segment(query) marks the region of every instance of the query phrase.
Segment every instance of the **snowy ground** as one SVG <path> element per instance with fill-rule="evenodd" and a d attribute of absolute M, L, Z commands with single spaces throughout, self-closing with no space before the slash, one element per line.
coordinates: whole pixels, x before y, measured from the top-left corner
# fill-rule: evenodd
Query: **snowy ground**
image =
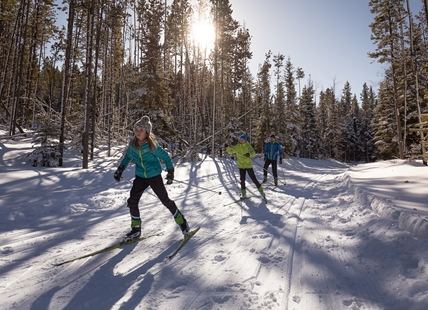
<path fill-rule="evenodd" d="M 25 156 L 31 149 L 30 138 L 22 137 L 13 141 L 0 139 L 0 298 L 3 309 L 323 309 L 428 309 L 428 248 L 427 207 L 428 169 L 421 162 L 389 161 L 351 166 L 336 162 L 289 158 L 279 168 L 279 175 L 283 183 L 276 188 L 269 183 L 264 188 L 269 201 L 267 205 L 260 199 L 253 184 L 247 183 L 251 198 L 243 202 L 230 204 L 238 195 L 238 172 L 234 161 L 224 158 L 214 159 L 207 157 L 197 162 L 177 162 L 176 179 L 186 183 L 176 182 L 167 187 L 170 195 L 194 227 L 201 226 L 199 231 L 171 262 L 164 259 L 180 242 L 180 233 L 170 214 L 149 191 L 140 203 L 145 233 L 163 232 L 162 235 L 106 253 L 57 267 L 52 265 L 107 247 L 120 239 L 130 223 L 126 201 L 131 185 L 125 181 L 116 184 L 113 177 L 118 158 L 99 158 L 92 162 L 89 170 L 82 170 L 80 159 L 67 157 L 64 168 L 35 168 L 25 163 Z M 262 178 L 262 161 L 257 158 L 254 166 L 258 179 Z M 133 166 L 123 174 L 128 180 L 133 178 Z"/>

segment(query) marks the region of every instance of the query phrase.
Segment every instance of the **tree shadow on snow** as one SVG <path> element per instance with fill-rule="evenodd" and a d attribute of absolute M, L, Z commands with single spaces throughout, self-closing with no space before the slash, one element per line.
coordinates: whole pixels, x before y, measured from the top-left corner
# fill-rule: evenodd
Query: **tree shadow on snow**
<path fill-rule="evenodd" d="M 284 227 L 283 219 L 282 215 L 271 212 L 266 204 L 263 202 L 257 205 L 258 204 L 248 199 L 239 203 L 242 209 L 249 213 L 249 215 L 242 216 L 241 219 L 240 224 L 247 224 L 248 219 L 252 219 L 258 222 L 267 222 L 271 225 L 280 229 Z M 246 206 L 247 208 L 243 207 Z"/>
<path fill-rule="evenodd" d="M 131 292 L 132 296 L 119 307 L 125 309 L 133 309 L 139 305 L 141 301 L 150 291 L 154 282 L 154 275 L 149 271 L 155 266 L 163 262 L 167 256 L 173 252 L 179 242 L 175 241 L 169 245 L 169 247 L 155 258 L 148 261 L 131 272 L 125 275 L 121 274 L 115 274 L 115 267 L 127 257 L 132 251 L 135 248 L 136 244 L 126 246 L 115 256 L 108 258 L 107 262 L 91 275 L 87 275 L 93 268 L 83 274 L 76 270 L 76 276 L 70 281 L 61 286 L 57 286 L 40 296 L 33 303 L 31 309 L 48 309 L 55 294 L 61 290 L 74 285 L 78 286 L 80 281 L 84 282 L 86 277 L 90 277 L 89 281 L 81 287 L 77 293 L 63 309 L 110 309 L 122 298 L 129 292 L 130 287 L 138 283 L 135 290 Z M 142 251 L 141 260 L 147 255 Z"/>

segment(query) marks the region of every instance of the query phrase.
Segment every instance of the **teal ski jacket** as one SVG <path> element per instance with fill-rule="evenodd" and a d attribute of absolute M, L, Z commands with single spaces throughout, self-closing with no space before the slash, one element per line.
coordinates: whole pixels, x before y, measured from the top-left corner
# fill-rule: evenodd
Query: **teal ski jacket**
<path fill-rule="evenodd" d="M 152 153 L 147 142 L 143 143 L 137 150 L 131 140 L 128 145 L 128 147 L 124 157 L 120 164 L 126 168 L 130 161 L 134 159 L 136 166 L 135 174 L 142 178 L 151 178 L 161 174 L 162 170 L 160 159 L 165 163 L 167 169 L 173 169 L 173 164 L 171 158 L 169 155 L 161 146 L 157 145 Z"/>

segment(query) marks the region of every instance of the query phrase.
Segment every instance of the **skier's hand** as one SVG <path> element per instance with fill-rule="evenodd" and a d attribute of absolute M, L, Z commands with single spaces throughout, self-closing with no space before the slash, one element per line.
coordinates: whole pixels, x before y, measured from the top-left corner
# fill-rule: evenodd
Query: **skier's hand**
<path fill-rule="evenodd" d="M 229 146 L 226 142 L 224 145 L 225 149 L 226 148 Z"/>
<path fill-rule="evenodd" d="M 166 175 L 167 181 L 167 185 L 173 184 L 172 183 L 174 178 L 174 168 L 170 168 L 172 169 L 168 169 L 167 172 L 167 177 Z"/>
<path fill-rule="evenodd" d="M 243 155 L 248 158 L 251 156 L 249 155 L 251 154 L 247 153 Z"/>
<path fill-rule="evenodd" d="M 281 159 L 280 157 L 279 164 L 282 164 L 282 158 Z"/>
<path fill-rule="evenodd" d="M 122 174 L 125 169 L 125 167 L 123 166 L 119 166 L 114 174 L 114 179 L 118 182 L 120 181 Z"/>
<path fill-rule="evenodd" d="M 264 156 L 264 161 L 268 160 L 267 159 L 267 156 Z"/>

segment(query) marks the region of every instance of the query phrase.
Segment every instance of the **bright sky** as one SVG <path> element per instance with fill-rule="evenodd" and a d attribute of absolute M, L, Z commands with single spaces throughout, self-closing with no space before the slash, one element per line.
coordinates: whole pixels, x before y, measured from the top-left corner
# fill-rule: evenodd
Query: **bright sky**
<path fill-rule="evenodd" d="M 273 55 L 283 54 L 286 58 L 290 57 L 295 68 L 300 67 L 304 70 L 305 74 L 302 85 L 306 84 L 310 75 L 315 86 L 317 95 L 322 90 L 335 86 L 335 93 L 339 97 L 345 82 L 349 81 L 353 92 L 359 98 L 364 82 L 376 90 L 383 76 L 384 69 L 377 61 L 368 57 L 366 53 L 375 51 L 376 47 L 370 39 L 371 31 L 369 24 L 374 20 L 367 0 L 230 0 L 233 12 L 233 18 L 248 28 L 252 37 L 252 44 L 253 58 L 250 64 L 250 68 L 254 77 L 257 73 L 259 65 L 264 62 L 266 53 L 271 50 Z M 415 7 L 421 0 L 411 0 L 411 8 Z"/>

